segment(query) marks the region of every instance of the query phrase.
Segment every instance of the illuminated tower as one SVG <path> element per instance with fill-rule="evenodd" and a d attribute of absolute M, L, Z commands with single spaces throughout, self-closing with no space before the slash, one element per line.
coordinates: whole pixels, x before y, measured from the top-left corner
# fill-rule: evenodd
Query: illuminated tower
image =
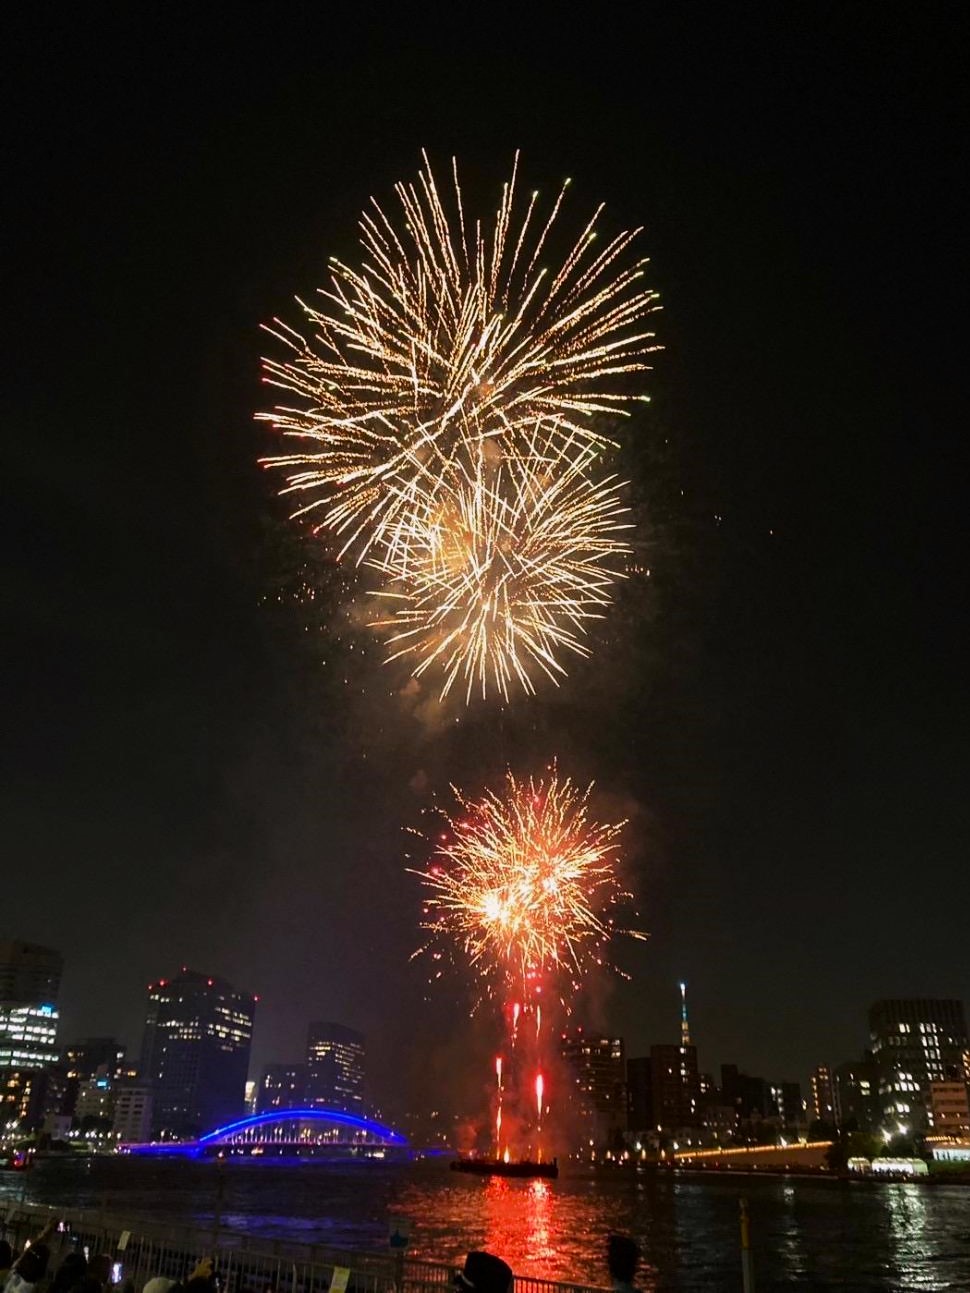
<path fill-rule="evenodd" d="M 185 1138 L 208 1132 L 242 1115 L 256 1000 L 252 994 L 239 991 L 223 980 L 183 968 L 181 975 L 149 985 L 140 1077 L 153 1086 L 153 1135 L 165 1138 Z"/>
<path fill-rule="evenodd" d="M 681 1045 L 688 1048 L 691 1044 L 686 998 L 686 983 L 682 980 L 679 985 L 681 996 Z"/>

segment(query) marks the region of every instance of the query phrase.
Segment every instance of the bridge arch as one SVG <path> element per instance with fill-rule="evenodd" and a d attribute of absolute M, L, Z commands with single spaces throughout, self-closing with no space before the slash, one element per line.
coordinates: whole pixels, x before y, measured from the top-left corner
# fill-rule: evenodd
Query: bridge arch
<path fill-rule="evenodd" d="M 200 1148 L 229 1143 L 237 1140 L 250 1141 L 256 1139 L 255 1133 L 261 1129 L 269 1131 L 274 1127 L 282 1128 L 289 1124 L 303 1124 L 307 1123 L 336 1124 L 359 1136 L 373 1137 L 376 1141 L 394 1145 L 407 1145 L 407 1138 L 392 1128 L 375 1120 L 361 1117 L 341 1110 L 322 1108 L 275 1109 L 265 1113 L 253 1115 L 218 1128 L 200 1137 L 197 1143 Z"/>

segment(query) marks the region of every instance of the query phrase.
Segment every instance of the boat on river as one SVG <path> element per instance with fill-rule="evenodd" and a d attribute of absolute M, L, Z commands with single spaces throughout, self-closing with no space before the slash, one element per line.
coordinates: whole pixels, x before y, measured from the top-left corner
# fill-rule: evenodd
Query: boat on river
<path fill-rule="evenodd" d="M 559 1174 L 558 1163 L 556 1159 L 550 1161 L 520 1160 L 510 1160 L 476 1157 L 462 1157 L 450 1162 L 451 1171 L 484 1176 L 496 1176 L 519 1179 L 543 1178 L 556 1179 Z"/>

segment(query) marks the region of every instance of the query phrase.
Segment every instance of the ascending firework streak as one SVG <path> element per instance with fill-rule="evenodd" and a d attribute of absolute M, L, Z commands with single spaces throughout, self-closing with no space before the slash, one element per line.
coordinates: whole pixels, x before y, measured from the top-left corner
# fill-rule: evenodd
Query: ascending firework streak
<path fill-rule="evenodd" d="M 625 414 L 628 401 L 645 397 L 624 389 L 629 377 L 646 370 L 645 356 L 656 347 L 644 318 L 657 307 L 656 294 L 642 284 L 645 261 L 628 255 L 639 230 L 621 232 L 601 247 L 596 240 L 597 208 L 559 264 L 546 269 L 568 180 L 545 218 L 541 216 L 536 192 L 521 206 L 516 200 L 518 156 L 493 222 L 468 219 L 453 161 L 454 201 L 444 202 L 426 158 L 416 183 L 395 186 L 402 217 L 399 228 L 374 200 L 359 222 L 362 258 L 358 269 L 331 258 L 331 280 L 317 307 L 298 301 L 304 316 L 303 332 L 277 320 L 267 329 L 290 350 L 288 360 L 264 359 L 264 380 L 296 399 L 257 416 L 300 444 L 294 451 L 262 460 L 288 472 L 284 493 L 298 495 L 297 515 L 336 534 L 360 559 L 400 516 L 428 503 L 461 447 L 495 440 L 512 456 L 539 421 L 551 424 L 561 436 L 603 445 L 599 416 Z"/>
<path fill-rule="evenodd" d="M 537 672 L 557 681 L 565 672 L 560 653 L 590 654 L 582 636 L 588 620 L 601 618 L 610 601 L 619 558 L 631 550 L 621 536 L 629 527 L 613 476 L 595 482 L 588 472 L 598 452 L 587 443 L 563 442 L 553 428 L 536 427 L 517 455 L 508 457 L 475 449 L 461 456 L 430 502 L 415 510 L 401 510 L 368 561 L 387 581 L 380 593 L 389 612 L 375 623 L 387 636 L 389 658 L 406 657 L 415 676 L 435 676 L 442 700 L 459 679 L 468 702 L 474 689 L 484 698 L 491 689 L 508 701 L 510 683 L 534 693 Z"/>
<path fill-rule="evenodd" d="M 423 927 L 430 935 L 426 948 L 439 940 L 459 949 L 481 977 L 485 994 L 509 1001 L 510 1043 L 515 1049 L 521 1013 L 533 1011 L 537 1020 L 536 1053 L 539 1049 L 540 1004 L 545 990 L 563 999 L 570 988 L 576 989 L 592 964 L 604 964 L 605 947 L 617 929 L 610 910 L 631 897 L 622 889 L 614 868 L 622 823 L 600 824 L 588 820 L 589 787 L 584 793 L 552 768 L 545 779 L 520 780 L 508 771 L 504 795 L 489 791 L 475 803 L 454 790 L 462 812 L 450 818 L 426 870 L 419 873 L 428 890 Z M 535 1080 L 537 1125 L 542 1122 L 545 1083 L 540 1069 Z M 495 1064 L 500 1099 L 495 1134 L 501 1137 L 502 1060 Z M 637 938 L 645 937 L 637 930 L 622 930 Z"/>

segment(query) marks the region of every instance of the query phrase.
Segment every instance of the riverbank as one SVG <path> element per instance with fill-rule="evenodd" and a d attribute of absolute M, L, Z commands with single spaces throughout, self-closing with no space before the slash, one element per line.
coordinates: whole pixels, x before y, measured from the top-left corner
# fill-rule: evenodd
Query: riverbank
<path fill-rule="evenodd" d="M 613 1229 L 633 1235 L 644 1256 L 637 1284 L 643 1293 L 739 1288 L 739 1199 L 748 1198 L 758 1288 L 799 1287 L 896 1293 L 902 1288 L 941 1289 L 970 1288 L 970 1235 L 965 1224 L 967 1195 L 964 1188 L 926 1190 L 893 1182 L 868 1190 L 832 1177 L 714 1172 L 587 1170 L 575 1174 L 566 1167 L 557 1182 L 484 1181 L 451 1173 L 443 1162 L 278 1165 L 248 1161 L 202 1162 L 134 1160 L 122 1157 L 47 1162 L 26 1173 L 0 1173 L 0 1221 L 24 1191 L 26 1201 L 62 1212 L 85 1211 L 90 1222 L 110 1217 L 147 1241 L 180 1237 L 193 1256 L 218 1233 L 218 1251 L 235 1250 L 232 1293 L 251 1293 L 252 1286 L 237 1282 L 238 1258 L 251 1254 L 283 1262 L 279 1293 L 292 1293 L 288 1253 L 347 1253 L 367 1262 L 387 1262 L 389 1229 L 404 1222 L 409 1233 L 408 1261 L 435 1270 L 434 1282 L 461 1265 L 468 1250 L 483 1248 L 505 1257 L 521 1281 L 552 1281 L 589 1287 L 606 1286 L 605 1237 Z"/>

